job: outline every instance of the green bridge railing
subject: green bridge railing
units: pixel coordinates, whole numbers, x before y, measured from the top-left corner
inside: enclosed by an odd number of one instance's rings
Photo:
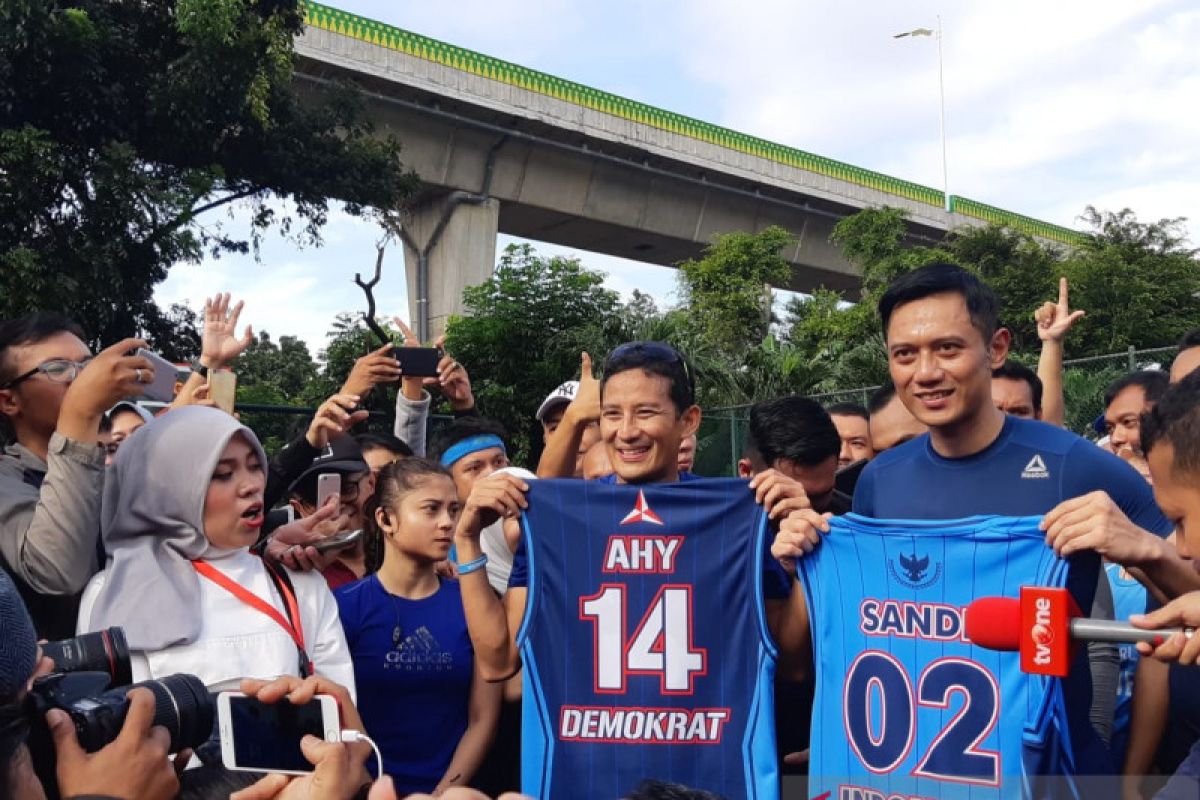
[[[304,6],[308,25],[439,64],[624,119],[881,192],[942,209],[945,198],[940,190],[779,144],[602,91],[324,5],[306,0]],[[994,207],[970,199],[951,195],[950,208],[954,213],[1005,226],[1040,238],[1075,245],[1087,237],[1078,231]]]

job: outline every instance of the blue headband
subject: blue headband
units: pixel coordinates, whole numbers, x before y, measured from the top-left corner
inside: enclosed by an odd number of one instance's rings
[[[443,466],[448,467],[467,455],[486,449],[499,447],[506,455],[506,448],[500,437],[493,434],[481,434],[461,440],[449,448],[442,454],[440,462]]]

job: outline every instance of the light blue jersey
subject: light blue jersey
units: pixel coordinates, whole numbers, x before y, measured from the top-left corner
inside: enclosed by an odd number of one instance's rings
[[[817,685],[812,724],[809,796],[853,800],[882,797],[927,798],[1044,797],[1054,793],[1040,776],[1072,774],[1076,772],[1061,680],[1021,673],[1018,654],[989,651],[972,645],[965,637],[963,611],[970,602],[984,596],[1018,596],[1022,585],[1063,586],[1069,567],[1046,546],[1036,518],[982,517],[945,521],[874,520],[851,514],[830,520],[831,531],[813,553],[798,562],[811,619]],[[1077,724],[1087,726],[1086,701]]]

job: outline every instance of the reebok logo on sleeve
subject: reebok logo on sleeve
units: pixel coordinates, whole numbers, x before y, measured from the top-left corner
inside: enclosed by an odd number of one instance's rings
[[[1025,467],[1021,474],[1021,478],[1026,479],[1042,479],[1049,478],[1049,472],[1039,454],[1035,454]]]

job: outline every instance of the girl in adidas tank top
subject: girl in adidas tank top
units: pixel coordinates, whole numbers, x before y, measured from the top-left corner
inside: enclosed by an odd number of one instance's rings
[[[364,726],[382,750],[384,772],[392,776],[399,792],[438,792],[451,787],[468,785],[491,745],[499,715],[502,685],[486,683],[477,672],[457,581],[440,578],[434,566],[448,557],[460,505],[452,478],[446,468],[422,458],[411,458],[383,467],[378,474],[376,494],[368,511],[368,577],[335,591],[352,658]]]

